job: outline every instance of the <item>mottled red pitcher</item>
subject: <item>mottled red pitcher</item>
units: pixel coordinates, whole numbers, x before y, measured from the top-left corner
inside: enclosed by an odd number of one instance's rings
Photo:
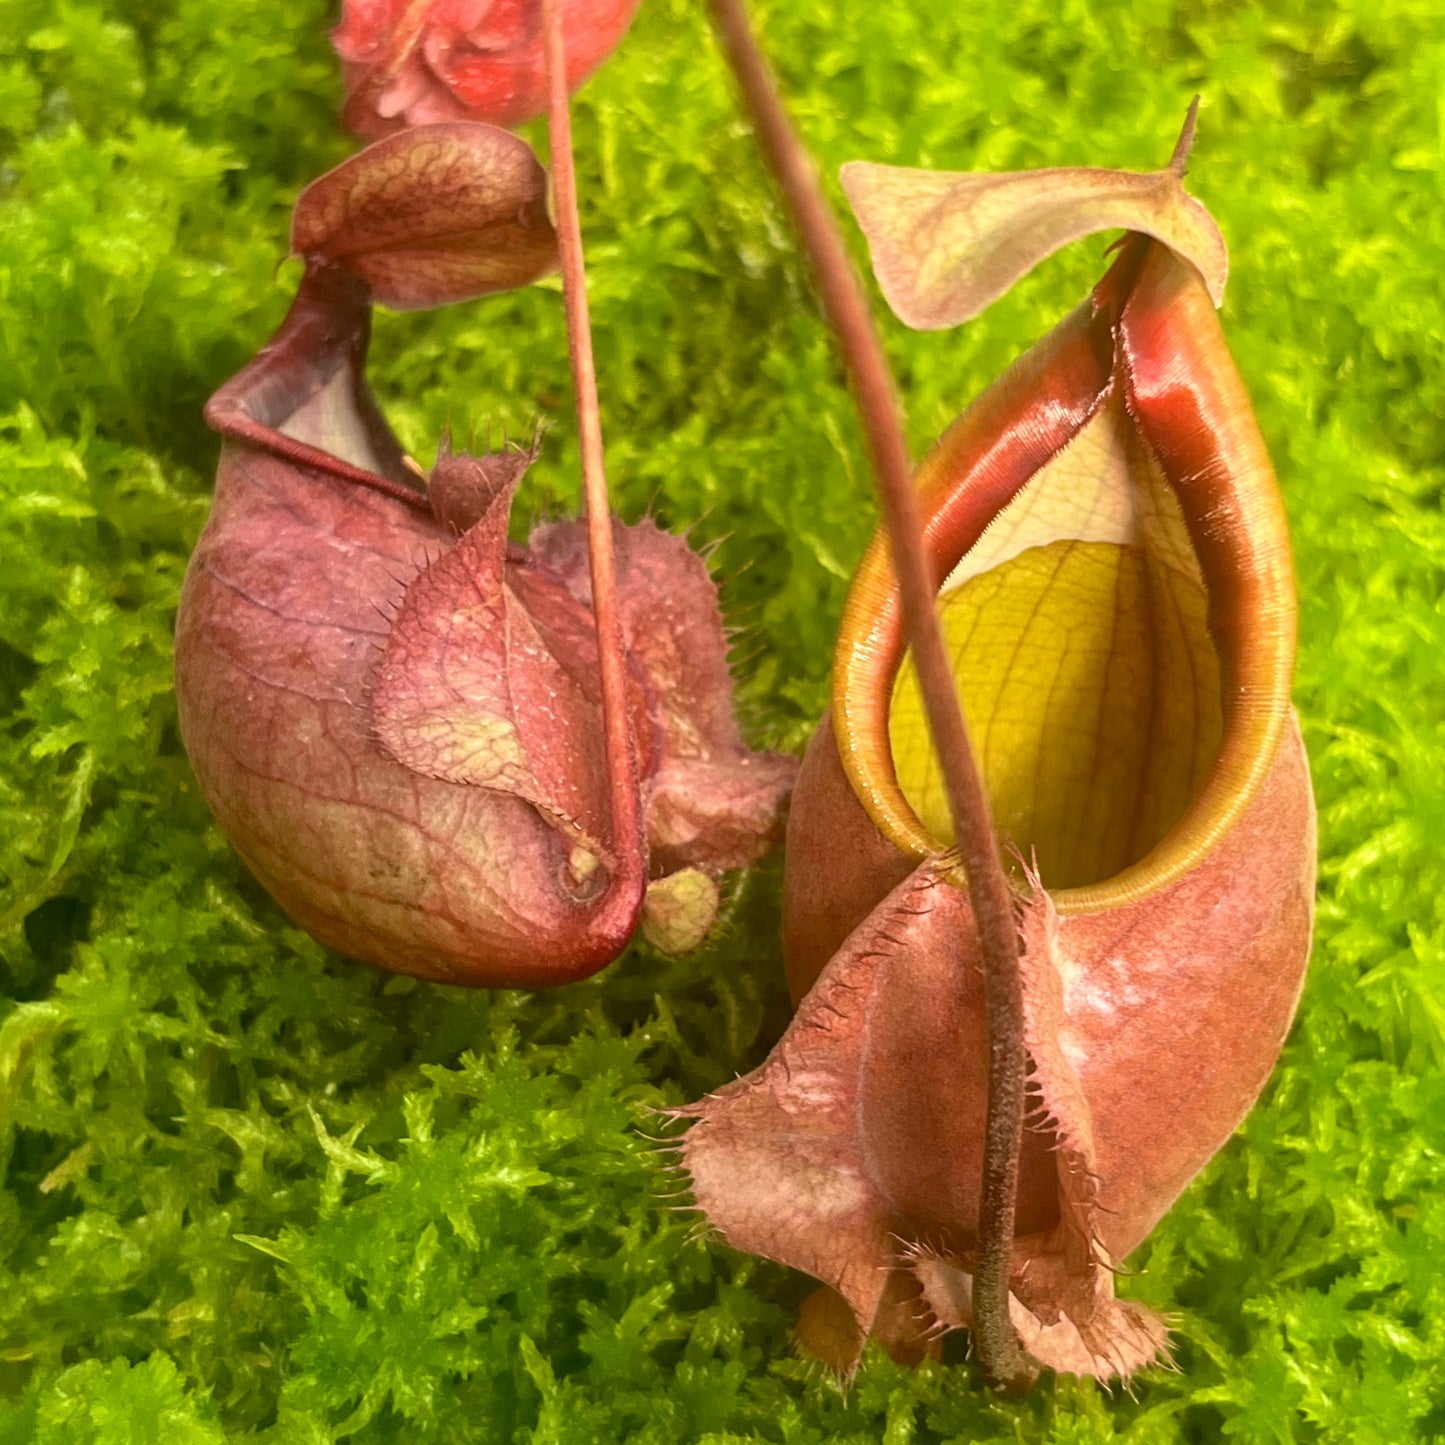
[[[779,836],[794,760],[749,752],[737,731],[716,590],[701,559],[650,521],[614,528],[617,609],[626,683],[627,776],[608,774],[585,527],[569,520],[537,527],[524,548],[507,541],[510,504],[533,450],[454,456],[445,441],[428,477],[404,456],[363,380],[373,297],[394,308],[432,306],[529,282],[555,266],[556,240],[545,207],[545,176],[526,143],[489,125],[456,123],[412,128],[373,146],[310,186],[296,205],[292,248],[307,261],[301,291],[275,339],[209,402],[207,418],[225,437],[212,512],[188,568],[177,623],[176,676],[181,733],[206,800],[250,868],[293,919],[329,947],[386,968],[457,983],[529,987],[561,983],[592,973],[620,953],[640,921],[658,946],[678,952],[700,944],[718,909],[717,876],[754,860]],[[636,800],[634,832],[612,826],[616,790]]]
[[[1277,1059],[1297,1003],[1310,942],[1316,826],[1306,760],[1288,699],[1296,638],[1293,581],[1285,518],[1270,462],[1214,311],[1226,264],[1214,224],[1169,176],[1059,171],[1020,177],[942,177],[870,166],[844,173],[888,297],[914,325],[954,325],[1063,241],[1109,225],[1134,225],[1092,295],[965,411],[921,467],[918,482],[945,633],[995,820],[1014,865],[1033,1112],[1025,1128],[1010,1287],[1012,1324],[1035,1362],[1064,1372],[1123,1376],[1156,1357],[1167,1331],[1153,1311],[1114,1296],[1113,1273],[1245,1116]],[[989,1049],[975,929],[950,856],[951,826],[905,645],[888,549],[880,535],[856,573],[836,648],[832,711],[811,740],[788,825],[784,953],[798,1014],[763,1067],[694,1106],[682,1153],[701,1209],[732,1245],[805,1269],[827,1285],[805,1305],[800,1334],[810,1349],[846,1371],[871,1335],[901,1358],[919,1358],[944,1329],[969,1325]]]

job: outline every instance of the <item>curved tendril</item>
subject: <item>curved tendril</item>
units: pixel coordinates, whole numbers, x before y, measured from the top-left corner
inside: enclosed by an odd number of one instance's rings
[[[990,1043],[988,1104],[973,1297],[973,1334],[980,1366],[992,1389],[1011,1393],[1028,1388],[1034,1373],[1016,1339],[1009,1316],[1008,1300],[1025,1086],[1022,991],[1014,900],[1003,871],[989,807],[966,728],[935,607],[935,585],[923,545],[920,515],[896,391],[866,300],[813,165],[791,125],[750,26],[742,0],[709,0],[713,19],[755,125],[758,141],[784,193],[850,378],[867,439],[900,590],[906,630],[941,771],[980,942]]]

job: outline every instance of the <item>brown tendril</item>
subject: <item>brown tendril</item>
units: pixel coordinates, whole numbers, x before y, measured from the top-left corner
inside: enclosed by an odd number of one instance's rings
[[[935,588],[923,543],[920,516],[896,390],[864,294],[814,166],[787,116],[741,0],[708,0],[714,23],[751,115],[758,141],[786,199],[853,389],[868,445],[899,585],[905,627],[940,768],[979,937],[990,1043],[985,1145],[973,1290],[973,1335],[979,1366],[992,1389],[1017,1394],[1028,1388],[1036,1374],[1013,1333],[1008,1303],[1026,1074],[1018,932],[1013,895],[1004,874],[989,806],[967,731],[935,606]]]

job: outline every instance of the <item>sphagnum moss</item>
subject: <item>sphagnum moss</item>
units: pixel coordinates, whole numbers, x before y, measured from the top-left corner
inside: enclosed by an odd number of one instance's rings
[[[847,1397],[789,1354],[788,1311],[806,1285],[689,1236],[650,1114],[749,1068],[781,1025],[775,865],[737,885],[725,939],[698,959],[666,965],[640,947],[597,980],[549,995],[469,993],[392,979],[323,954],[269,905],[208,821],[177,748],[169,676],[170,618],[216,454],[198,405],[272,330],[295,281],[275,264],[296,190],[349,149],[334,117],[340,89],[319,3],[0,0],[0,973],[8,1000],[0,1017],[0,1441],[119,1445],[142,1441],[890,1441],[1413,1441],[1445,1431],[1445,950],[1442,422],[1445,244],[1437,96],[1445,35],[1435,4],[1074,7],[1041,4],[852,6],[795,0],[761,21],[825,172],[854,157],[947,168],[1150,163],[1190,93],[1206,95],[1192,182],[1220,219],[1236,262],[1225,317],[1292,511],[1303,619],[1298,693],[1322,809],[1318,947],[1301,1017],[1262,1105],[1158,1231],[1125,1290],[1181,1313],[1177,1374],[1151,1373],[1128,1398],[1061,1381],[1018,1406],[989,1403],[967,1366],[904,1372],[871,1355]],[[830,347],[696,5],[648,0],[625,46],[577,100],[576,123],[605,429],[621,507],[714,540],[755,739],[795,746],[824,705],[830,641],[846,580],[873,525],[859,441]],[[522,432],[556,419],[528,503],[539,514],[573,506],[577,474],[559,296],[543,288],[441,313],[382,319],[373,376],[409,447],[427,457],[443,422]],[[919,449],[1088,283],[1098,253],[1080,245],[957,335],[887,334]]]

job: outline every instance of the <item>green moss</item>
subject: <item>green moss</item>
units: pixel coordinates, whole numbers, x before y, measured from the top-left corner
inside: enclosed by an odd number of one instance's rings
[[[1299,692],[1323,823],[1319,939],[1300,1019],[1262,1105],[1142,1250],[1127,1288],[1178,1314],[1178,1373],[1150,1372],[1129,1397],[1063,1381],[1014,1406],[987,1401],[967,1365],[906,1372],[872,1355],[847,1397],[791,1355],[787,1329],[801,1279],[695,1240],[652,1143],[652,1109],[714,1087],[757,1060],[781,1025],[775,865],[736,886],[724,940],[696,960],[665,964],[640,945],[601,978],[549,995],[471,994],[394,979],[329,956],[285,923],[212,827],[177,745],[169,681],[170,627],[183,562],[202,520],[215,448],[198,408],[283,314],[295,271],[275,268],[296,189],[349,149],[333,118],[339,91],[320,0],[0,0],[0,985],[0,1442],[676,1442],[1409,1441],[1445,1433],[1445,746],[1445,522],[1442,518],[1445,156],[1439,105],[1445,34],[1435,1],[1225,3],[841,5],[795,0],[764,15],[766,36],[825,171],[854,156],[952,168],[1162,161],[1191,92],[1206,94],[1193,180],[1233,244],[1226,324],[1278,465],[1295,527],[1304,614]],[[619,505],[715,540],[755,737],[797,747],[823,707],[833,619],[874,518],[856,425],[797,260],[695,4],[646,0],[633,34],[576,105],[604,417]],[[539,416],[555,423],[528,499],[538,514],[572,505],[577,472],[559,297],[546,287],[441,313],[381,319],[374,377],[406,441],[425,456],[444,421],[528,431]],[[919,446],[1091,284],[1102,248],[1086,243],[1049,264],[967,330],[928,336],[886,327]]]

